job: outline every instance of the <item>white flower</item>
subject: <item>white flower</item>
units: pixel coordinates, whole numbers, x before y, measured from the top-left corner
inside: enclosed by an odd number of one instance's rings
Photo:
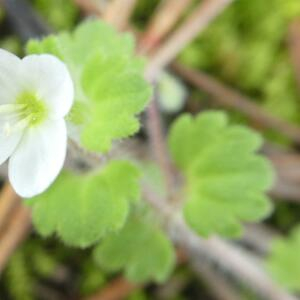
[[[23,197],[31,197],[44,191],[54,180],[62,168],[65,159],[67,144],[66,124],[64,118],[69,111],[73,103],[74,89],[71,77],[64,63],[52,55],[29,55],[22,59],[0,48],[0,165],[9,158],[8,173],[10,181],[16,192]]]

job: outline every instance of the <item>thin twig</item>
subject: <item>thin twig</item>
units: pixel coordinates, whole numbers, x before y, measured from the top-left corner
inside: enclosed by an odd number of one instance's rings
[[[171,62],[186,45],[190,42],[202,31],[206,28],[208,24],[226,8],[233,0],[203,0],[200,4],[186,21],[177,29],[157,51],[151,58],[151,60],[146,71],[147,77],[151,79],[155,78],[158,73]]]
[[[154,15],[151,19],[145,31],[142,36],[139,46],[140,52],[144,54],[149,52],[158,45],[165,36],[169,33],[172,28],[176,23],[185,10],[190,4],[192,0],[163,0],[161,4],[158,7]]]
[[[201,260],[206,260],[211,261],[216,264],[232,276],[235,280],[252,289],[258,295],[267,300],[296,300],[297,298],[283,290],[273,282],[258,263],[251,258],[246,252],[216,237],[211,239],[205,240],[196,235],[185,223],[181,215],[175,213],[173,208],[154,193],[144,189],[144,198],[156,209],[157,213],[161,215],[167,223],[166,226],[171,239],[180,247],[185,250],[192,264],[196,261]],[[200,275],[201,277],[201,270],[199,270]]]
[[[12,212],[15,208],[16,206],[20,204],[20,198],[14,191],[11,186],[7,181],[1,191],[0,198],[0,233],[2,232],[3,228],[6,224]]]
[[[29,209],[21,205],[20,198],[15,192],[11,186],[10,183],[6,182],[1,192],[0,197],[0,262],[0,275],[14,250],[16,249],[20,242],[22,242],[29,232],[31,227],[31,219]]]
[[[233,108],[243,113],[251,119],[266,128],[274,129],[278,131],[293,140],[295,143],[300,144],[300,128],[297,126],[284,121],[266,112],[262,108],[255,104],[255,102],[236,91],[228,87],[202,72],[194,70],[178,64],[177,64],[172,67],[178,75],[182,76],[187,81],[198,88],[211,95],[220,104],[228,108]]]
[[[241,296],[233,286],[224,277],[205,261],[198,259],[200,260],[195,260],[193,264],[191,264],[192,269],[194,269],[196,273],[200,273],[202,279],[209,288],[209,293],[217,299],[222,300],[240,300]]]
[[[173,60],[173,59],[183,47],[193,39],[196,35],[208,25],[212,19],[218,15],[232,0],[206,0],[200,4],[184,24],[178,29],[175,32],[163,45],[151,59],[146,72],[148,79],[153,80],[157,71],[164,67]],[[174,192],[172,192],[175,180],[173,174],[172,168],[167,149],[165,144],[165,140],[158,110],[154,99],[150,104],[147,111],[148,122],[147,123],[148,131],[155,155],[164,175],[169,195],[169,199],[172,199]]]
[[[188,275],[184,273],[176,273],[172,275],[172,276],[168,281],[163,284],[157,285],[155,288],[154,294],[151,299],[163,300],[164,299],[178,299],[178,295],[181,295],[185,289],[189,286],[190,282],[190,276],[186,276]]]
[[[29,209],[21,205],[19,205],[17,209],[16,208],[14,212],[8,225],[7,229],[0,237],[0,275],[5,267],[10,257],[19,244],[25,239],[30,231],[31,226],[31,222],[30,211]]]
[[[110,282],[106,287],[96,294],[86,299],[89,300],[121,300],[126,298],[131,292],[135,290],[138,286],[134,284],[129,282],[125,279],[122,277],[117,277],[117,278]]]
[[[78,5],[83,12],[87,15],[92,15],[101,16],[103,12],[99,6],[95,4],[92,0],[73,0],[76,5]]]
[[[299,153],[295,152],[292,152],[288,153],[281,153],[267,154],[268,158],[272,161],[272,163],[278,171],[279,176],[283,179],[292,183],[293,182],[299,185],[300,183],[300,157]]]
[[[293,68],[294,66],[295,75],[299,90],[300,92],[300,19],[298,18],[291,22],[288,33],[289,33],[289,47]]]
[[[275,197],[274,198],[287,201],[291,201],[296,203],[300,203],[300,157],[298,153],[288,153],[283,152],[279,153],[267,153],[267,157],[272,163],[276,172],[276,181],[271,191],[271,195]]]
[[[269,194],[270,194],[274,199],[282,201],[293,202],[299,204],[300,202],[300,189],[299,184],[292,183],[283,179],[279,177],[278,176],[277,180]]]
[[[181,228],[182,231],[179,240],[182,244],[190,243],[187,247],[191,249],[195,246],[193,251],[192,257],[203,250],[203,256],[207,256],[225,270],[231,273],[235,280],[250,288],[264,299],[275,300],[293,300],[297,299],[295,296],[291,295],[280,287],[274,282],[270,278],[263,270],[261,266],[255,261],[245,252],[218,238],[213,238],[209,240],[203,240],[197,239],[194,235],[188,228],[178,224]]]
[[[274,198],[285,201],[290,201],[300,203],[300,156],[298,152],[297,152],[280,147],[277,144],[276,146],[266,142],[262,149],[262,153],[267,156],[267,157],[272,163],[276,172],[276,181],[270,193]]]
[[[245,231],[243,236],[241,240],[243,244],[244,244],[254,249],[256,253],[263,256],[268,254],[270,250],[271,244],[273,240],[280,237],[280,234],[277,232],[272,228],[262,224],[250,224],[245,227]]]
[[[172,189],[174,185],[173,178],[173,172],[171,163],[168,152],[163,128],[162,127],[161,119],[157,105],[156,99],[153,99],[148,107],[147,112],[147,130],[149,135],[149,139],[156,159],[160,167],[164,177],[167,190],[168,194],[172,193]]]
[[[109,4],[107,8],[105,11],[103,18],[109,23],[115,26],[117,29],[122,30],[126,29],[128,27],[128,23],[135,6],[137,0],[113,0],[110,5]]]

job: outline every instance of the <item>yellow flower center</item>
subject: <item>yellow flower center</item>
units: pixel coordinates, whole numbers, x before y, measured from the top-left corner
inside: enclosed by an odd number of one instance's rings
[[[37,125],[41,123],[46,119],[47,115],[47,108],[45,104],[35,93],[27,92],[22,92],[17,98],[16,104],[19,106],[19,111],[18,111],[22,119],[26,118],[28,120],[28,124],[29,126],[33,126]]]
[[[28,127],[32,127],[38,125],[43,122],[46,118],[48,113],[47,108],[45,104],[35,93],[29,92],[22,92],[17,98],[15,103],[11,104],[6,104],[0,105],[0,122],[3,131],[5,135],[9,137],[13,133],[17,131],[22,130]]]

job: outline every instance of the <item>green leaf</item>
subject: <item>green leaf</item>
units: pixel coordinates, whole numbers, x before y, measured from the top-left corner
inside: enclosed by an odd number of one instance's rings
[[[183,171],[186,178],[186,187],[187,199],[183,210],[186,221],[195,231],[204,236],[216,233],[226,236],[235,237],[241,233],[240,221],[257,221],[268,215],[271,209],[271,205],[264,193],[271,186],[273,175],[270,163],[264,158],[254,153],[262,143],[260,136],[248,128],[237,125],[229,125],[226,115],[221,112],[204,112],[195,118],[185,115],[179,118],[172,127],[169,138],[170,151],[179,169]]]
[[[107,152],[111,147],[113,140],[125,138],[134,134],[139,130],[140,125],[137,116],[145,107],[151,95],[150,85],[146,82],[143,76],[144,61],[134,56],[134,41],[132,36],[128,34],[120,35],[110,26],[100,21],[85,21],[72,33],[62,33],[56,36],[52,35],[40,41],[34,39],[27,44],[27,53],[50,53],[57,56],[67,64],[75,83],[75,104],[69,116],[69,121],[79,125],[82,145],[89,150]]]
[[[283,285],[287,288],[293,291],[300,291],[300,255],[299,257],[300,249],[300,225],[293,230],[289,238],[276,239],[273,243],[271,249],[271,253],[267,260],[267,268],[274,277],[279,283]]]
[[[300,5],[299,1],[295,0],[291,0],[287,1],[281,0],[281,8],[283,12],[285,17],[287,18],[289,22],[293,21],[294,19],[299,17],[300,15]]]
[[[120,232],[111,235],[104,239],[95,250],[94,255],[97,263],[106,270],[114,272],[124,269],[126,277],[131,281],[140,283],[152,280],[159,282],[166,280],[173,268],[175,263],[175,256],[173,247],[169,240],[159,228],[156,228],[154,224],[132,218],[127,223]]]
[[[134,62],[125,57],[119,57],[118,62],[114,56],[102,57],[101,54],[95,54],[87,63],[83,71],[82,80],[83,87],[87,95],[93,102],[94,111],[91,111],[90,118],[86,125],[85,130],[82,135],[82,141],[84,145],[92,150],[100,149],[105,150],[110,149],[112,138],[123,138],[129,136],[138,131],[139,127],[139,122],[135,115],[143,110],[147,99],[149,99],[149,90],[147,84],[140,74],[140,64]],[[99,73],[99,70],[106,70],[105,72]],[[94,139],[95,135],[102,138]]]
[[[102,170],[98,173],[85,176],[74,175],[66,172],[59,176],[56,182],[44,193],[30,200],[30,205],[32,205],[33,222],[38,232],[45,237],[55,233],[67,244],[75,246],[86,247],[96,242],[109,232],[118,230],[123,226],[129,211],[129,203],[138,200],[140,196],[140,192],[138,182],[140,175],[138,169],[127,161],[115,161],[110,163]]]

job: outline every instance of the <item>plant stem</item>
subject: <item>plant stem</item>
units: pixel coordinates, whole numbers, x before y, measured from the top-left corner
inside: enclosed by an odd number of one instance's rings
[[[295,143],[300,144],[300,128],[297,126],[284,121],[270,114],[257,105],[256,105],[254,101],[242,95],[238,92],[224,85],[213,78],[199,71],[197,71],[179,64],[174,64],[173,68],[177,74],[178,74],[190,83],[203,91],[212,95],[215,100],[222,105],[228,108],[233,108],[243,113],[251,119],[266,128],[274,129],[285,135],[294,141]]]
[[[97,293],[92,296],[87,298],[86,300],[121,300],[125,298],[134,290],[138,287],[138,286],[129,282],[125,279],[122,277],[117,277],[117,278],[113,280],[103,289]]]
[[[9,183],[7,181],[1,191],[0,200],[0,232],[2,232],[12,213],[16,206],[20,204],[20,197],[16,195],[16,194]]]
[[[155,48],[170,31],[176,23],[185,10],[191,2],[191,0],[163,0],[152,17],[143,35],[139,45],[140,52],[144,54],[148,53]]]
[[[22,241],[26,238],[30,231],[31,227],[31,220],[30,213],[29,209],[23,206],[19,205],[15,210],[8,224],[6,231],[1,234],[0,239],[0,275],[5,267],[9,259],[14,251]]]
[[[129,20],[132,13],[136,4],[136,0],[115,0],[110,3],[105,11],[104,16],[103,15],[104,20],[111,24],[116,28],[120,30],[125,30],[128,26]]]
[[[147,78],[152,79],[156,78],[160,71],[173,61],[181,50],[185,47],[201,32],[206,28],[208,24],[226,8],[233,0],[203,0],[199,5],[188,18],[151,57],[150,63],[146,71]]]
[[[164,131],[162,127],[162,123],[157,105],[157,101],[154,97],[147,108],[147,129],[149,136],[150,143],[152,147],[155,157],[160,167],[164,177],[167,191],[170,196],[173,189],[174,184],[173,179],[173,171],[172,167],[167,148]]]
[[[100,16],[102,15],[102,11],[101,8],[96,5],[93,1],[89,0],[73,0],[75,4],[79,6],[82,11],[87,15],[93,15]]]
[[[294,68],[295,76],[297,83],[299,91],[300,93],[300,19],[296,18],[290,23],[288,31],[288,38],[289,44],[288,42],[289,47],[292,64]]]
[[[223,270],[230,274],[236,281],[252,289],[258,295],[267,300],[297,300],[297,298],[279,287],[276,283],[273,282],[258,263],[243,250],[219,238],[215,237],[206,240],[201,238],[192,231],[185,223],[181,215],[174,213],[174,208],[170,207],[169,203],[165,202],[152,191],[145,189],[144,194],[145,199],[150,203],[167,223],[166,228],[172,241],[186,252],[191,264],[194,265],[199,261],[209,261],[217,265]],[[201,275],[201,270],[198,270],[200,277]]]

